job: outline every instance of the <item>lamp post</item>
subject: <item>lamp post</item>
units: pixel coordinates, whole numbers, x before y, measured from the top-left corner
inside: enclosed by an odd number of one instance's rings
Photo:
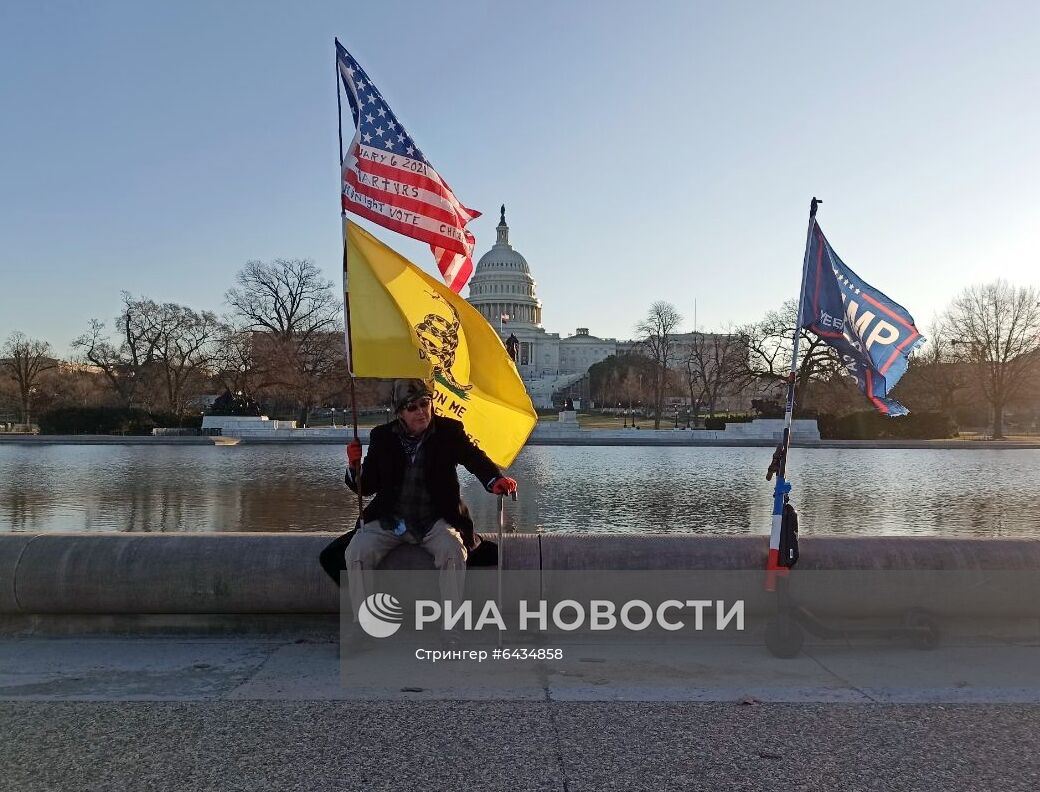
[[[639,393],[640,397],[643,395],[642,385],[643,381],[643,374],[639,372],[638,377],[639,389]],[[641,406],[641,398],[635,400],[637,405]],[[633,414],[633,426],[635,429],[635,418]],[[656,414],[656,402],[655,404],[655,416]]]
[[[336,428],[336,408],[332,406],[331,410],[332,416],[332,428]]]
[[[675,414],[674,429],[678,429],[679,406],[676,403],[675,408]]]
[[[972,340],[958,339],[951,339],[949,343],[953,346],[965,346],[970,348],[973,353],[981,345]]]
[[[32,404],[38,392],[38,388],[35,386],[31,386],[28,390],[28,397],[22,417],[26,427],[26,431],[30,431],[32,412]]]

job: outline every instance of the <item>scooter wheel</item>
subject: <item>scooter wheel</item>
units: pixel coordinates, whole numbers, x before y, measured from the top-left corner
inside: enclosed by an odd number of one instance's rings
[[[804,643],[804,633],[802,629],[794,620],[773,618],[766,624],[765,633],[765,644],[770,653],[775,657],[787,659],[796,657],[800,652]]]
[[[912,645],[917,649],[926,650],[933,650],[939,645],[940,633],[937,623],[929,612],[920,608],[914,608],[907,611],[904,616],[904,628],[910,633]]]

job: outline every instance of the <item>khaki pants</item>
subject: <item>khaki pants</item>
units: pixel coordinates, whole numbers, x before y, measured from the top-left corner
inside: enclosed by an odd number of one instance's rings
[[[366,592],[372,589],[371,573],[391,550],[402,544],[421,544],[410,532],[400,537],[383,529],[378,521],[371,521],[364,524],[351,540],[345,552],[346,570],[348,577],[348,586],[355,622],[360,607],[366,596]],[[439,581],[441,599],[457,603],[461,602],[464,590],[467,553],[460,533],[442,519],[436,522],[422,539],[421,546],[433,556],[435,566],[440,570]]]

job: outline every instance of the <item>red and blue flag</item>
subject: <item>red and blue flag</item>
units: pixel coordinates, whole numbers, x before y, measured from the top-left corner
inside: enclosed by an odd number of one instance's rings
[[[481,213],[464,206],[426,158],[390,108],[365,71],[340,43],[336,40],[337,63],[356,131],[342,163],[342,208],[389,229],[429,244],[445,283],[456,293],[461,292],[473,271],[472,254],[476,241],[465,225]]]
[[[909,354],[925,340],[915,326],[913,318],[904,308],[864,281],[840,259],[828,242],[818,224],[813,221],[807,258],[800,324],[820,337],[836,350],[844,366],[873,405],[883,414],[891,416],[905,415],[909,412],[903,405],[887,396],[907,369]]]

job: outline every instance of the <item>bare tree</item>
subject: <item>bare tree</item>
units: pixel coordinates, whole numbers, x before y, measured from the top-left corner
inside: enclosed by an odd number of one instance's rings
[[[635,415],[634,406],[641,404],[645,397],[644,382],[644,378],[643,374],[630,368],[627,372],[621,382],[621,390],[623,394],[627,399],[629,412],[632,416],[633,426],[635,422]]]
[[[183,412],[188,384],[205,376],[211,363],[219,322],[214,314],[173,303],[159,303],[145,297],[136,298],[127,292],[122,292],[123,310],[115,320],[116,339],[108,337],[101,321],[93,319],[88,332],[74,341],[73,346],[82,349],[86,360],[99,368],[127,407],[158,404],[177,414]]]
[[[254,261],[247,263],[236,277],[236,287],[225,293],[237,326],[243,331],[253,331],[252,353],[257,362],[265,386],[294,401],[304,422],[310,407],[322,400],[322,394],[336,390],[340,383],[325,380],[342,365],[342,305],[330,281],[323,279],[317,265],[306,259],[277,259],[269,263]]]
[[[951,343],[952,334],[943,318],[939,317],[932,322],[925,334],[928,340],[925,345],[911,354],[907,372],[898,384],[898,400],[916,409],[935,410],[953,416],[958,405],[958,393],[966,390],[969,383],[968,366],[963,359],[958,358],[957,346]]]
[[[746,380],[757,382],[763,392],[777,391],[787,380],[790,371],[793,348],[793,334],[797,319],[797,300],[788,300],[777,310],[769,311],[760,321],[738,327],[737,333],[746,339]],[[839,359],[831,347],[813,333],[803,329],[800,332],[800,359],[797,370],[797,385],[802,391],[811,379],[830,379],[842,369]]]
[[[190,308],[172,303],[163,303],[157,310],[158,320],[153,327],[157,335],[155,347],[155,362],[163,380],[167,408],[179,416],[184,410],[186,399],[186,390],[190,383],[200,381],[206,377],[215,355],[214,345],[221,325],[214,313],[204,311],[198,312]]]
[[[81,349],[84,360],[99,368],[125,405],[129,405],[133,398],[133,390],[136,384],[127,369],[125,359],[121,356],[117,345],[113,345],[107,337],[104,322],[95,318],[90,320],[90,328],[88,332],[76,338],[72,343],[72,347]]]
[[[1040,362],[1040,291],[1032,287],[1015,287],[1001,279],[990,283],[968,287],[953,302],[943,317],[949,333],[949,344],[955,347],[961,358],[971,364],[980,388],[993,411],[992,437],[1004,438],[1004,413],[1007,403],[1016,396],[1035,373]]]
[[[114,321],[118,341],[114,342],[106,335],[104,322],[92,318],[88,332],[73,341],[73,347],[82,349],[85,360],[100,368],[125,406],[134,407],[140,394],[149,388],[159,341],[161,318],[158,305],[154,301],[143,298],[138,299],[122,291],[123,309]]]
[[[746,382],[748,353],[745,338],[734,333],[693,333],[686,349],[682,363],[692,408],[700,401],[707,406],[709,414],[714,417],[719,397],[737,391]]]
[[[243,393],[254,394],[261,390],[263,373],[259,366],[252,331],[235,324],[234,319],[227,319],[220,324],[215,345],[214,369],[227,390],[233,393]]]
[[[675,362],[676,350],[674,336],[683,318],[673,304],[663,301],[656,301],[651,306],[646,316],[635,328],[645,352],[655,365],[653,388],[654,402],[654,428],[659,430],[664,397],[671,365]]]
[[[320,270],[308,259],[277,259],[269,263],[258,261],[249,261],[236,276],[236,287],[226,292],[226,300],[248,329],[267,331],[281,340],[297,339],[303,341],[316,333],[335,330],[341,318],[341,305],[333,289],[333,283],[322,278]]]
[[[53,357],[49,342],[27,337],[24,333],[15,330],[5,342],[0,359],[0,364],[16,385],[20,401],[22,423],[27,425],[31,423],[31,409],[33,400],[39,386],[40,376],[43,372],[56,367],[59,363]]]

